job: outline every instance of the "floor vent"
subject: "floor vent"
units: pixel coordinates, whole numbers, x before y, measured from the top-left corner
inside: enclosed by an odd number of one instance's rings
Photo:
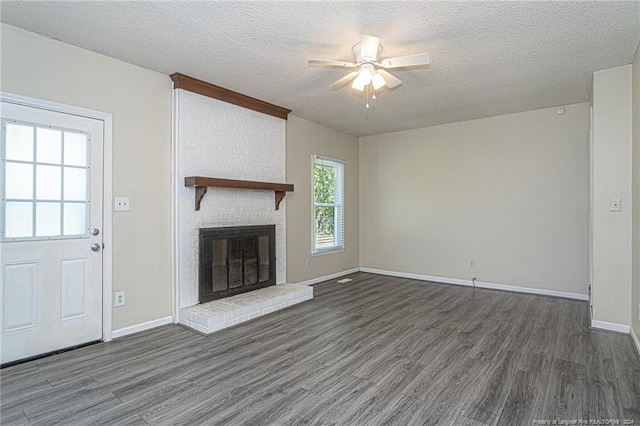
[[[339,280],[336,282],[341,283],[346,283],[352,281],[352,279],[346,278]]]

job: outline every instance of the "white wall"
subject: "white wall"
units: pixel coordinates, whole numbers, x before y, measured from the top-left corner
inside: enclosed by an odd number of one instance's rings
[[[455,279],[477,279],[485,282],[581,294],[588,293],[588,144],[589,104],[567,105],[565,115],[556,115],[556,108],[552,108],[360,138],[360,243],[361,267]],[[469,267],[471,259],[477,263],[474,269]]]
[[[289,282],[295,283],[304,282],[350,270],[359,266],[359,192],[358,173],[359,167],[358,138],[297,117],[290,114],[287,123],[287,183],[295,183],[295,192],[287,194],[287,274]],[[337,158],[345,161],[345,251],[312,256],[312,154]],[[309,259],[309,268],[305,265]]]
[[[640,338],[640,224],[640,43],[637,48],[632,66],[632,134],[633,141],[632,172],[632,194],[633,198],[632,213],[632,310],[631,324],[636,335]]]
[[[194,210],[195,189],[184,187],[184,178],[188,176],[198,176],[283,183],[285,179],[285,120],[183,90],[175,90],[176,99],[177,167],[176,183],[178,206],[177,237],[178,245],[177,256],[178,280],[180,308],[187,307],[198,303],[198,290],[199,228],[276,224],[276,271],[277,283],[284,283],[286,279],[286,223],[287,197],[281,202],[279,210],[275,210],[273,191],[219,188],[209,188],[198,211]]]
[[[631,187],[631,69],[631,65],[595,72],[593,82],[593,140],[591,166],[592,179],[593,261],[593,286],[592,290],[593,320],[629,326],[631,322],[631,215],[632,208]],[[622,199],[622,212],[610,212],[610,201],[613,197]]]
[[[25,31],[5,24],[1,24],[1,70],[0,91],[112,113],[113,122],[113,194],[119,196],[129,196],[131,200],[131,212],[113,214],[113,292],[126,290],[126,305],[113,310],[112,329],[118,329],[171,315],[171,217],[171,81],[167,76]]]

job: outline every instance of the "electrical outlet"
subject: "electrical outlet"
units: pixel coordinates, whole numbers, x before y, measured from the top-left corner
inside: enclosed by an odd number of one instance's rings
[[[120,291],[115,293],[114,304],[115,307],[125,306],[125,293],[124,291]]]
[[[310,266],[310,259],[307,259],[306,262],[306,267],[309,268]]]
[[[130,211],[130,201],[129,197],[115,197],[114,202],[114,211]]]
[[[475,268],[475,260],[471,260],[469,266],[471,268]]]

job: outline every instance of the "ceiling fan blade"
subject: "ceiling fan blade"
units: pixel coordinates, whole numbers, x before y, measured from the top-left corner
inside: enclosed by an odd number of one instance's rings
[[[392,58],[385,59],[381,61],[380,66],[388,69],[395,68],[405,67],[420,66],[428,65],[430,62],[430,55],[427,53],[422,53],[420,54],[415,54],[411,55]]]
[[[379,69],[381,70],[376,71],[382,75],[386,83],[387,87],[392,88],[396,87],[402,83],[402,81],[383,69]]]
[[[351,68],[356,66],[356,64],[350,62],[340,61],[329,60],[313,59],[308,60],[308,65],[314,66],[335,67],[347,68]]]
[[[359,73],[359,71],[354,71],[341,78],[329,86],[331,90],[337,90],[343,87],[356,77]]]
[[[380,39],[376,37],[372,36],[362,35],[360,45],[360,53],[363,59],[366,59],[375,61],[377,58],[380,45]]]

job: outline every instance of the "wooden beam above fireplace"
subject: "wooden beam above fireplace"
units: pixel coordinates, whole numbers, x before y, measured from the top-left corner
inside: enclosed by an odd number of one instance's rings
[[[180,73],[175,73],[170,75],[170,77],[174,83],[174,89],[181,89],[190,91],[198,94],[216,99],[262,113],[286,120],[291,110],[224,88]]]
[[[240,189],[267,190],[274,191],[275,199],[275,210],[279,210],[280,203],[286,194],[286,192],[294,192],[294,184],[273,183],[269,182],[251,181],[216,178],[210,177],[192,176],[190,177],[185,177],[185,187],[195,187],[196,191],[195,196],[195,211],[199,210],[201,202],[209,187],[218,187]]]

